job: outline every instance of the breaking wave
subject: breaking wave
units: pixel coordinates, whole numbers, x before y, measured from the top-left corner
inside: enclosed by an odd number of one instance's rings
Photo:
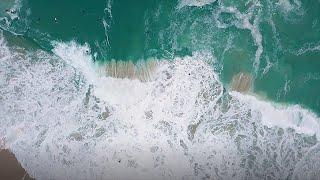
[[[212,54],[197,52],[190,56],[169,60],[159,59],[148,81],[142,81],[135,79],[113,77],[105,71],[101,72],[108,64],[94,64],[88,45],[80,45],[75,42],[65,43],[54,42],[53,54],[39,50],[33,51],[13,46],[8,46],[4,38],[0,40],[0,100],[1,104],[0,117],[0,135],[2,145],[13,151],[19,161],[29,174],[38,179],[203,179],[285,179],[307,177],[316,178],[320,166],[312,165],[310,161],[317,163],[319,131],[319,118],[313,113],[299,106],[274,104],[250,95],[245,95],[235,92],[230,92],[224,88],[213,68],[216,60]]]

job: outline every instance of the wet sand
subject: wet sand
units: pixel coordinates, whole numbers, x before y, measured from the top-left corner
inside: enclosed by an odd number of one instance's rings
[[[247,93],[250,90],[252,82],[252,76],[248,73],[241,72],[233,76],[231,84],[231,90],[236,91],[243,93]]]
[[[140,61],[135,63],[131,61],[119,61],[111,60],[113,61],[107,63],[104,70],[107,76],[116,78],[120,78],[137,79],[143,82],[146,82],[152,80],[152,76],[156,69],[158,65],[158,64],[157,60]],[[101,73],[104,74],[104,72]]]
[[[28,174],[26,172],[21,166],[14,155],[14,154],[7,150],[0,150],[0,179],[3,180],[33,180],[33,178],[30,178]]]

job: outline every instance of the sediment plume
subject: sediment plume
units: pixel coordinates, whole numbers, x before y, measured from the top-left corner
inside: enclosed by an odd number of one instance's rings
[[[252,83],[252,76],[250,74],[242,72],[239,73],[233,76],[231,86],[231,90],[233,91],[237,91],[243,93],[245,93],[249,91]]]
[[[117,61],[113,60],[105,64],[105,72],[107,76],[116,78],[120,78],[125,79],[123,78],[132,79],[137,79],[143,82],[151,81],[152,79],[153,74],[155,71],[159,61],[155,60],[139,61],[136,63],[131,62],[133,61]]]

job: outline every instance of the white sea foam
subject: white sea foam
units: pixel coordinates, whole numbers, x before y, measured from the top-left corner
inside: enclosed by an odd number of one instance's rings
[[[292,0],[294,1],[286,0],[278,0],[278,2],[276,4],[281,7],[284,11],[288,12],[299,9],[301,6],[301,2],[298,0]]]
[[[201,53],[196,53],[191,57],[177,58],[172,61],[160,60],[153,81],[145,82],[101,76],[96,73],[96,68],[89,54],[90,48],[86,45],[80,45],[74,42],[68,43],[56,43],[54,51],[60,58],[41,51],[36,52],[16,51],[14,47],[9,50],[4,41],[0,48],[0,82],[1,104],[5,105],[0,109],[0,135],[5,140],[6,146],[12,150],[27,171],[38,179],[198,179],[202,178],[221,179],[257,179],[267,175],[273,178],[282,177],[291,177],[296,165],[309,148],[318,141],[312,134],[319,136],[318,118],[312,113],[297,106],[286,108],[262,101],[248,95],[242,95],[232,92],[223,94],[222,84],[210,65],[211,57]]]
[[[205,5],[210,4],[216,1],[217,0],[180,0],[179,3],[178,8],[181,8],[187,6],[196,6],[200,7]]]
[[[107,16],[102,19],[103,26],[104,26],[106,42],[109,49],[110,46],[109,37],[109,32],[111,27],[112,21],[112,2],[113,4],[112,0],[107,0],[106,3],[107,4],[104,10],[105,16]]]
[[[98,77],[97,73],[96,72],[96,68],[93,62],[92,56],[91,55],[89,46],[86,44],[82,46],[73,41],[69,42],[71,43],[62,43],[54,42],[55,47],[52,51],[61,58],[67,63],[83,73],[83,74],[91,84],[96,84]]]
[[[316,134],[317,138],[320,139],[320,131],[319,118],[313,113],[305,109],[298,105],[294,105],[288,106],[273,104],[272,103],[259,100],[256,97],[248,95],[243,95],[236,92],[232,92],[231,95],[236,97],[242,102],[246,103],[254,113],[257,116],[261,116],[262,123],[270,127],[277,126],[283,128],[291,128],[295,129],[298,133],[304,133],[312,135]]]
[[[294,171],[293,178],[293,179],[297,180],[304,179],[317,179],[320,177],[320,173],[319,169],[320,163],[319,159],[320,155],[320,144],[318,144],[311,148],[310,148],[306,155],[304,157],[297,165],[296,171]]]
[[[276,6],[279,11],[285,19],[285,20],[290,22],[294,22],[298,20],[301,20],[305,12],[305,11],[302,6],[302,4],[300,0],[278,0],[278,3],[277,1]]]
[[[216,14],[214,15],[216,24],[220,28],[228,28],[232,26],[234,26],[240,29],[245,29],[250,30],[253,40],[257,48],[255,55],[255,59],[253,63],[254,71],[256,73],[258,72],[260,64],[260,59],[263,52],[262,38],[262,34],[261,34],[259,29],[260,17],[260,13],[256,14],[253,12],[260,6],[261,6],[259,1],[255,2],[257,3],[252,3],[252,4],[245,13],[240,12],[236,7],[226,7],[222,5]],[[233,14],[235,18],[234,21],[229,24],[226,24],[222,22],[220,22],[219,18],[222,13],[228,13]],[[251,19],[253,19],[253,22],[250,22]]]
[[[302,48],[301,47],[298,51],[292,52],[295,54],[299,56],[305,54],[305,53],[314,52],[320,52],[320,42],[316,42],[318,43],[308,43],[304,44]]]

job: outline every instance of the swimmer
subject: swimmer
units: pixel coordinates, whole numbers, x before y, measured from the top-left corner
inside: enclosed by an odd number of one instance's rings
[[[54,19],[55,23],[58,23],[58,20],[55,16]]]

